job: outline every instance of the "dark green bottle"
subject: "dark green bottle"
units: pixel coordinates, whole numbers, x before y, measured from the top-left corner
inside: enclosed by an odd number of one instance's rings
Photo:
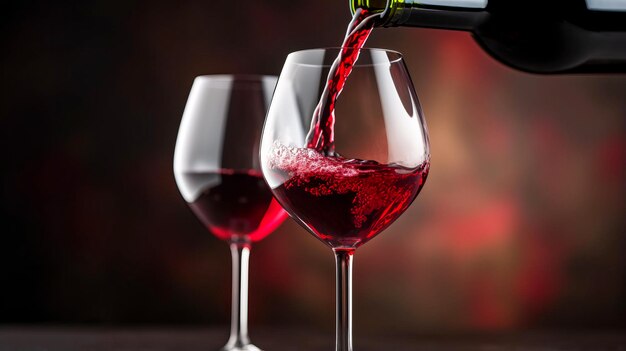
[[[422,27],[469,31],[484,50],[502,63],[523,71],[546,74],[553,73],[626,73],[626,0],[447,0],[349,0],[352,13],[359,7],[382,14],[376,25],[380,27]]]

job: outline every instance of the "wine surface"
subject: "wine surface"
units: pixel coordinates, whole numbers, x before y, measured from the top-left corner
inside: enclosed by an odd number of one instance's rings
[[[356,248],[369,240],[386,228],[401,215],[417,196],[425,181],[429,170],[428,161],[413,169],[391,164],[386,165],[375,162],[337,157],[328,157],[313,149],[297,148],[275,145],[271,159],[271,174],[265,174],[281,185],[273,189],[274,194],[287,211],[294,215],[318,238],[334,248]]]
[[[222,170],[217,172],[213,172],[186,174],[185,177],[194,177],[196,181],[204,179],[209,179],[207,187],[203,189],[198,198],[189,204],[190,208],[207,228],[220,239],[230,241],[253,242],[263,239],[278,227],[287,216],[285,212],[273,197],[269,188],[263,179],[260,172],[252,170],[246,171]]]

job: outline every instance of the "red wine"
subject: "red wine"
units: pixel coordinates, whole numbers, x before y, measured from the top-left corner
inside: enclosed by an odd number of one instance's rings
[[[246,171],[222,170],[218,172],[194,173],[188,173],[183,176],[190,182],[211,184],[203,189],[195,201],[188,203],[192,210],[205,226],[215,235],[222,240],[251,242],[261,240],[277,228],[286,217],[286,213],[273,197],[260,172],[254,170]]]
[[[353,67],[359,56],[360,50],[364,45],[372,30],[374,25],[374,18],[380,16],[376,14],[372,16],[369,11],[362,9],[357,9],[350,24],[349,22],[347,33],[338,57],[333,63],[329,72],[327,83],[316,108],[312,119],[311,126],[307,139],[307,146],[322,152],[328,156],[334,155],[334,140],[335,104]]]
[[[377,162],[326,156],[312,149],[298,148],[290,148],[276,144],[270,162],[271,173],[265,175],[281,185],[273,189],[274,194],[281,204],[318,238],[334,248],[356,248],[369,240],[386,228],[404,212],[416,197],[424,184],[429,170],[428,160],[414,169],[396,165],[384,165]]]

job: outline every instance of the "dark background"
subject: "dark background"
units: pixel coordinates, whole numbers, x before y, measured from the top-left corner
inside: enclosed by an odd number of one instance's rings
[[[347,0],[297,1],[113,1],[74,2],[16,1],[3,5],[0,24],[1,49],[0,139],[2,143],[0,222],[0,323],[124,324],[229,323],[230,270],[228,246],[211,236],[192,215],[176,190],[172,169],[173,151],[180,118],[194,77],[201,74],[232,73],[279,74],[285,56],[293,50],[339,45],[349,18]],[[359,250],[355,271],[355,328],[365,333],[407,333],[568,328],[621,328],[625,326],[626,276],[625,170],[626,160],[626,76],[538,76],[517,72],[498,63],[481,51],[468,33],[413,29],[378,29],[367,45],[403,51],[430,128],[432,163],[430,178],[416,202],[386,233]],[[331,331],[334,313],[334,262],[328,249],[289,220],[274,234],[253,248],[251,267],[251,324],[297,324]]]

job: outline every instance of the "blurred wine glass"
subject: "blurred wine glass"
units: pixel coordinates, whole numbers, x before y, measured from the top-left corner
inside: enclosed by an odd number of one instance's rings
[[[261,132],[267,109],[277,78],[273,76],[244,76],[216,75],[197,77],[193,84],[180,125],[174,156],[174,174],[180,193],[195,214],[211,233],[230,244],[232,256],[232,309],[230,338],[222,351],[246,350],[253,351],[260,349],[250,343],[247,327],[248,264],[251,244],[262,239],[274,231],[287,216],[273,197],[262,176],[259,159],[259,147]]]

